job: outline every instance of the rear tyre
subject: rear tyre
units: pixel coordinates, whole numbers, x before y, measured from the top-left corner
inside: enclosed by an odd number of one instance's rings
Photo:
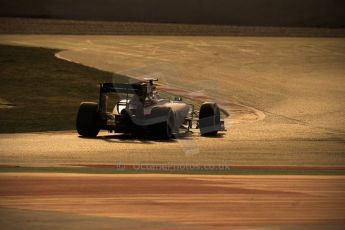
[[[199,116],[199,127],[201,135],[206,136],[213,136],[217,134],[220,129],[221,124],[220,117],[220,112],[219,108],[216,103],[206,102],[204,103],[203,103],[200,109]]]
[[[89,102],[84,102],[80,104],[80,105],[77,117],[76,126],[78,134],[82,136],[89,137],[96,137],[99,132],[100,128],[99,122],[97,114],[98,109],[98,105],[97,103]]]
[[[151,125],[150,130],[154,138],[161,139],[169,139],[173,137],[173,133],[175,132],[175,126],[174,115],[171,109],[172,108],[164,107],[157,107],[152,109],[151,114],[152,119],[154,119],[154,124]]]

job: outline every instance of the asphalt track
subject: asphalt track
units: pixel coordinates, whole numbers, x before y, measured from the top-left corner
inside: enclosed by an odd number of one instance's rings
[[[75,132],[24,134],[0,134],[0,159],[3,164],[30,165],[35,164],[103,163],[110,164],[118,161],[132,163],[144,162],[149,163],[166,162],[208,163],[238,165],[344,165],[345,135],[345,43],[343,38],[274,38],[264,37],[200,37],[136,36],[65,36],[43,35],[1,35],[0,43],[58,48],[63,50],[56,56],[78,63],[113,72],[127,74],[138,78],[152,76],[160,78],[160,82],[166,90],[172,89],[185,96],[207,100],[215,100],[232,115],[226,121],[228,132],[215,138],[199,137],[197,130],[192,137],[182,138],[168,142],[161,142],[146,140],[135,140],[121,136],[108,135],[104,133],[97,139],[83,139],[78,137]]]

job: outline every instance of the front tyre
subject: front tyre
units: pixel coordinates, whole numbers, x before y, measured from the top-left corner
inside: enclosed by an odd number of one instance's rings
[[[76,126],[78,134],[82,136],[89,137],[96,137],[100,130],[100,127],[97,113],[98,109],[98,105],[97,103],[89,102],[82,102],[80,105],[79,110],[77,116]]]
[[[201,106],[199,114],[199,126],[201,135],[205,136],[209,136],[216,135],[219,130],[221,129],[220,112],[219,108],[216,103],[206,102],[201,105]]]

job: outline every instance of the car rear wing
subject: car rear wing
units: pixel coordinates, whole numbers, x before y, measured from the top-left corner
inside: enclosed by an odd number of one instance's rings
[[[144,96],[146,97],[147,93],[147,83],[145,82],[138,82],[136,83],[101,83],[100,86],[100,91],[99,104],[98,111],[101,116],[105,117],[107,109],[107,94],[110,93],[122,94],[126,94],[126,101],[128,101],[128,95],[138,95],[139,97]]]
[[[147,93],[147,83],[145,82],[140,82],[136,83],[101,83],[100,86],[100,92],[103,93],[110,93],[129,94],[135,94],[140,96],[142,95],[146,95]]]

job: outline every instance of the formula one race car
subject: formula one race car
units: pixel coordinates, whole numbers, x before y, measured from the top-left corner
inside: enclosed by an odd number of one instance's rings
[[[160,98],[159,94],[156,90],[156,84],[152,83],[159,79],[149,79],[133,83],[100,83],[100,90],[99,103],[87,102],[81,102],[77,116],[76,127],[78,132],[81,136],[90,137],[95,137],[101,129],[106,130],[110,132],[132,134],[138,136],[146,136],[163,139],[167,139],[178,135],[182,132],[189,132],[193,127],[195,123],[195,128],[199,128],[201,135],[215,135],[219,131],[224,131],[224,121],[221,120],[220,111],[216,103],[206,102],[202,104],[199,111],[194,111],[194,105],[190,104],[184,103],[180,97],[176,97],[175,100],[164,99]],[[110,113],[107,109],[109,94],[115,94],[116,102],[114,107]]]

